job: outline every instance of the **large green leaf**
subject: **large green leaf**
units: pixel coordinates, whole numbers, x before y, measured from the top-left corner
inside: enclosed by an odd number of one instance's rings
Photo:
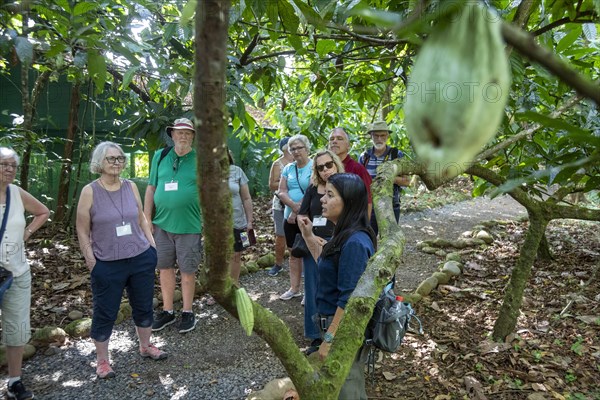
[[[537,122],[549,128],[552,128],[560,130],[564,130],[575,133],[588,134],[587,131],[569,123],[567,121],[550,117],[542,114],[531,111],[526,112],[514,114],[516,119],[522,121],[528,121]]]
[[[194,16],[197,2],[197,0],[189,0],[186,4],[182,10],[181,15],[180,24],[183,26],[190,24]]]
[[[322,57],[326,55],[330,52],[336,49],[336,43],[334,40],[328,39],[321,39],[317,42],[316,49],[317,53]]]
[[[300,22],[298,16],[297,16],[293,6],[286,0],[278,0],[278,10],[281,21],[283,25],[288,32],[297,33]]]
[[[81,15],[87,13],[91,11],[94,11],[99,8],[99,3],[94,2],[82,1],[84,2],[79,2],[74,6],[73,11],[73,16],[76,16]]]
[[[278,22],[279,22],[278,11],[278,1],[271,0],[266,2],[267,4],[266,10],[267,16],[270,22],[273,26],[277,26]]]
[[[135,75],[135,73],[139,70],[139,66],[135,66],[127,70],[123,76],[123,81],[121,87],[123,89],[127,89],[132,80]]]
[[[579,38],[582,32],[582,29],[580,25],[576,25],[572,27],[571,31],[562,38],[559,42],[556,47],[556,52],[561,52],[572,46],[575,41]]]
[[[317,27],[322,29],[326,27],[326,22],[321,17],[314,9],[307,4],[301,0],[293,0],[295,5],[301,12],[305,18],[307,22]]]
[[[88,54],[88,71],[94,82],[95,86],[95,91],[97,94],[101,93],[104,89],[104,85],[106,81],[107,70],[106,63],[104,56],[95,51],[90,51]]]

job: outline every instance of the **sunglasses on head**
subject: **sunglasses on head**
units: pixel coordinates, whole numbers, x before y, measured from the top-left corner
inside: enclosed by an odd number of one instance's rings
[[[334,164],[334,161],[328,161],[323,164],[319,165],[316,166],[317,170],[320,172],[324,171],[325,168],[329,169],[333,168]]]

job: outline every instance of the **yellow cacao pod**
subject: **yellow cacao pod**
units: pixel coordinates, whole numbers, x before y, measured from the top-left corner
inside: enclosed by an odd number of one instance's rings
[[[249,296],[244,288],[238,288],[235,293],[236,305],[240,323],[243,328],[249,337],[252,333],[254,322],[254,318],[252,302]]]
[[[405,123],[409,137],[420,162],[425,166],[429,177],[440,183],[456,176],[468,168],[471,160],[495,134],[502,120],[510,86],[510,69],[500,31],[502,20],[479,2],[470,1],[454,14],[439,22],[426,40],[418,54],[409,79],[405,107]]]

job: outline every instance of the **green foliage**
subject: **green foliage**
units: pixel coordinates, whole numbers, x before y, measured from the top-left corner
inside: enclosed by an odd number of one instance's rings
[[[309,2],[301,0],[247,1],[235,0],[232,5],[230,17],[226,106],[234,134],[243,141],[257,141],[300,133],[310,137],[315,149],[324,147],[332,127],[343,126],[352,134],[354,156],[370,144],[364,130],[368,123],[384,117],[392,127],[391,142],[412,156],[403,121],[407,79],[410,75],[414,57],[436,20],[453,9],[444,2],[435,1],[417,18],[413,18],[417,2],[398,2],[387,0],[340,2],[324,0]],[[157,2],[142,0],[128,3],[112,0],[103,3],[52,1],[32,3],[28,18],[34,23],[35,29],[23,29],[23,15],[11,7],[0,7],[0,45],[2,73],[9,73],[8,62],[13,56],[40,71],[51,71],[53,81],[64,75],[72,82],[93,81],[97,96],[101,93],[121,119],[115,133],[143,140],[152,151],[164,145],[164,128],[176,117],[191,115],[194,36],[192,24],[195,0]],[[509,58],[513,80],[506,116],[492,146],[510,139],[535,123],[540,126],[528,139],[518,141],[488,159],[485,166],[493,169],[508,181],[496,194],[519,187],[541,195],[540,185],[557,184],[575,190],[593,191],[600,183],[597,150],[600,146],[600,120],[596,106],[585,99],[551,116],[572,98],[574,91],[540,65],[531,63],[521,54],[513,50]],[[525,28],[533,32],[565,18],[569,20],[537,34],[537,41],[564,59],[581,73],[596,80],[600,74],[599,44],[596,25],[584,22],[597,20],[598,1],[585,0],[576,8],[569,2],[543,0],[540,7],[534,7]],[[491,2],[503,20],[511,21],[517,8],[510,1]],[[480,195],[491,189],[490,183],[476,180],[474,195]],[[248,112],[248,106],[262,110],[260,118]],[[263,131],[265,126],[276,128],[274,133]]]

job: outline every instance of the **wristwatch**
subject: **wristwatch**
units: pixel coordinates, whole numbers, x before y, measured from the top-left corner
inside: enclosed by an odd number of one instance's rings
[[[324,342],[329,343],[331,343],[333,340],[334,336],[335,335],[329,332],[326,332],[324,335]]]

